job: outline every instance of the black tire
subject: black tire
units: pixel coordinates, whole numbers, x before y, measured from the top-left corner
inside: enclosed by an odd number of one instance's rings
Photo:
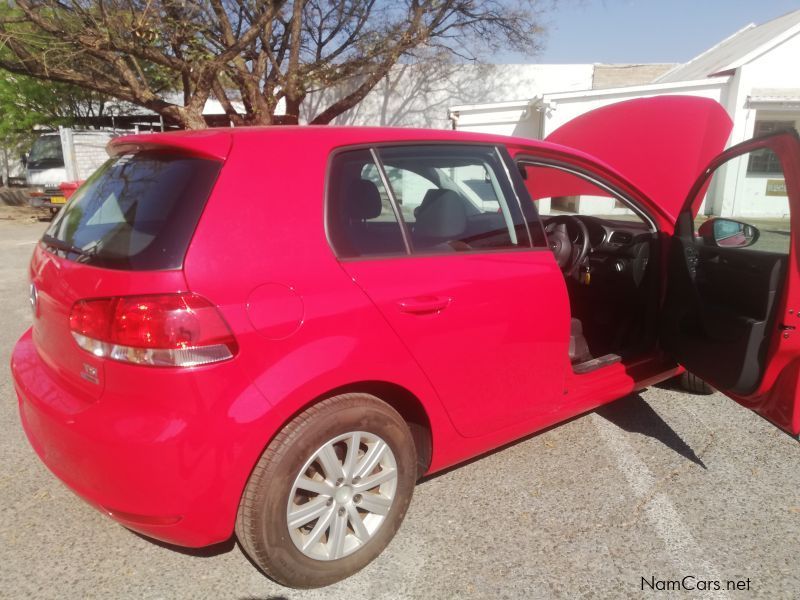
[[[417,463],[413,440],[407,424],[393,408],[373,395],[349,393],[327,399],[305,410],[284,427],[269,444],[251,473],[240,502],[235,529],[238,540],[248,556],[270,578],[283,585],[295,588],[313,588],[329,585],[356,573],[380,554],[396,533],[404,517],[411,499],[416,481]],[[397,474],[394,498],[387,514],[369,539],[353,552],[335,560],[316,559],[303,553],[292,539],[288,525],[287,508],[296,478],[307,463],[318,450],[336,437],[351,432],[367,432],[385,441],[394,457]]]
[[[684,390],[694,394],[705,395],[712,394],[714,390],[707,382],[693,374],[685,371],[680,378],[680,383]]]

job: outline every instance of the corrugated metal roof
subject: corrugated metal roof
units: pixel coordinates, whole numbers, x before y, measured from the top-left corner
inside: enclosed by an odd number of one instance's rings
[[[674,63],[652,63],[648,64],[594,64],[592,83],[592,89],[600,89],[645,84],[650,83],[657,77],[676,67]]]
[[[663,83],[699,79],[734,69],[748,62],[800,32],[800,9],[757,26],[753,24],[749,25],[688,62],[677,67],[654,81],[658,83]]]

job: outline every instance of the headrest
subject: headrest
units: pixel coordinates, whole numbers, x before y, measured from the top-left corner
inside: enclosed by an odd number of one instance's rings
[[[346,201],[345,210],[348,217],[354,220],[367,220],[377,218],[382,213],[382,204],[380,194],[377,186],[372,182],[367,180],[359,179],[353,182],[348,188],[346,192]]]
[[[438,188],[428,189],[424,196],[421,203],[413,210],[415,217],[429,205],[432,201],[448,191],[449,190]]]
[[[456,240],[465,232],[467,224],[466,211],[462,200],[457,193],[449,190],[445,190],[440,194],[434,195],[429,199],[427,193],[425,199],[429,201],[420,205],[416,217],[416,223],[414,229],[415,236],[439,240]]]

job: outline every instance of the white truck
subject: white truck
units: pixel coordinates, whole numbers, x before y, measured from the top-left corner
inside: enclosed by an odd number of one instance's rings
[[[116,134],[110,131],[96,130],[79,130],[68,128],[61,128],[56,132],[43,133],[34,142],[26,160],[26,172],[27,184],[30,189],[30,201],[32,206],[49,208],[51,213],[57,212],[66,200],[60,184],[67,183],[73,184],[85,180],[108,159],[106,145]]]

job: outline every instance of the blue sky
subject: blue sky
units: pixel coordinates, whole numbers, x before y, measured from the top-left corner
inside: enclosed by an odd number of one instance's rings
[[[800,9],[800,1],[796,0],[560,0],[555,9],[544,16],[548,31],[543,51],[532,60],[541,63],[571,63],[682,62],[686,61],[752,22],[759,24],[794,10]],[[501,54],[493,58],[498,62],[532,62],[530,57],[509,53]]]

